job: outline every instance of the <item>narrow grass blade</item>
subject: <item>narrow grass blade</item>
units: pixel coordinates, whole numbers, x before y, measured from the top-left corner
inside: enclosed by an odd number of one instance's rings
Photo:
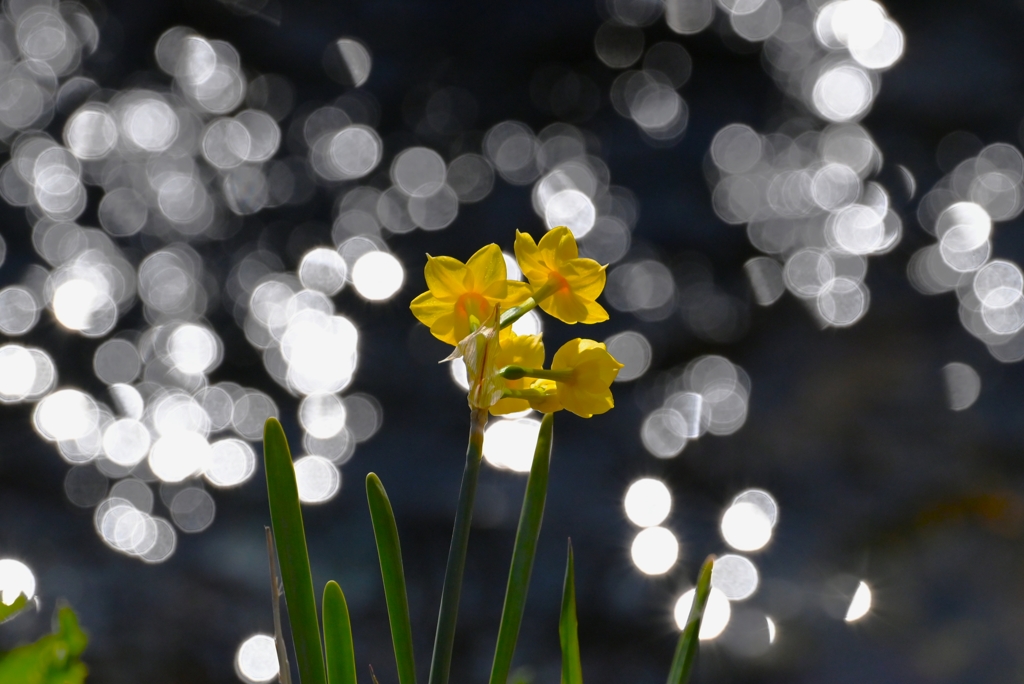
[[[366,490],[382,574],[400,684],[415,684],[416,679],[414,653],[404,572],[397,527],[390,502],[379,478],[373,473],[368,473],[366,480]]]
[[[507,684],[509,673],[521,623],[546,500],[552,440],[553,414],[547,414],[542,421],[519,521],[490,679],[490,684]]]
[[[280,605],[282,600],[281,585],[276,562],[276,553],[272,530],[269,527],[265,527],[266,539],[269,561],[272,600],[273,618],[275,633],[275,645],[279,667],[279,684],[291,684],[291,671],[287,653],[287,649],[283,634]]]
[[[704,611],[710,594],[712,570],[715,556],[711,555],[705,561],[700,571],[693,601],[685,627],[680,636],[671,666],[667,684],[686,684],[689,680],[699,647],[699,632]]]
[[[474,408],[471,412],[471,427],[464,471],[444,581],[428,684],[448,684],[451,660],[473,510],[482,455],[483,434],[488,411]]]
[[[571,539],[568,546],[567,568],[564,582],[559,631],[562,655],[562,669],[561,684],[582,684],[582,674],[578,633],[574,576],[574,559]]]
[[[326,684],[326,675],[306,541],[293,463],[285,434],[279,420],[270,417],[265,423],[264,440],[264,456],[272,525],[278,553],[279,565],[285,594],[301,684]]]
[[[322,607],[324,640],[328,680],[328,684],[357,684],[356,667],[352,631],[349,613],[345,596],[339,584],[332,580],[327,583],[324,590]]]

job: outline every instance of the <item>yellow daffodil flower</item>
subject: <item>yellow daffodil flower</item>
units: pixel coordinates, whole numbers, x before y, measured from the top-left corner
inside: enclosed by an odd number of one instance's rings
[[[604,413],[615,406],[610,387],[622,366],[607,350],[605,344],[592,340],[576,338],[562,346],[552,359],[551,370],[555,372],[566,370],[572,371],[566,379],[555,379],[558,401],[566,410],[585,418]]]
[[[410,307],[416,318],[429,327],[434,337],[455,346],[491,315],[496,305],[504,309],[523,303],[530,295],[529,285],[521,282],[508,280],[505,262],[498,245],[490,244],[480,249],[465,263],[448,256],[434,257],[428,255],[424,273],[429,290],[414,299]]]
[[[615,406],[610,387],[623,365],[611,356],[603,343],[578,338],[563,345],[555,355],[549,370],[513,365],[499,367],[498,373],[506,382],[524,379],[534,379],[526,389],[506,389],[502,396],[527,400],[534,409],[547,413],[564,409],[585,418],[606,412]]]
[[[533,298],[544,311],[566,323],[598,323],[608,319],[608,312],[595,301],[603,290],[606,280],[605,267],[591,259],[579,257],[575,238],[567,227],[562,226],[551,229],[537,244],[529,234],[517,232],[515,247],[516,257],[522,271],[533,289]]]
[[[517,335],[509,329],[503,331],[499,350],[493,367],[499,369],[513,365],[531,368],[540,368],[544,365],[545,355],[544,346],[540,335]],[[531,409],[530,401],[526,399],[505,397],[489,408],[492,415],[503,415]],[[503,380],[506,389],[521,390],[530,388],[531,382],[528,378],[513,380]]]

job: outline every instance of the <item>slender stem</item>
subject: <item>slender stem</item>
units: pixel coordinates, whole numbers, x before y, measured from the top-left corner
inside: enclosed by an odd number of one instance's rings
[[[499,325],[501,330],[511,325],[524,315],[536,307],[539,301],[532,297],[522,304],[507,310],[502,314]]]
[[[545,379],[557,381],[562,381],[571,380],[573,373],[573,369],[546,369],[540,368],[536,369],[523,367],[514,365],[509,365],[499,370],[498,374],[506,380],[517,380],[525,378],[530,378]]]
[[[528,389],[524,390],[506,389],[502,393],[502,398],[527,399],[525,400],[536,399],[545,399],[548,395],[544,390],[538,389]]]
[[[484,409],[472,409],[471,414],[471,426],[465,466],[445,576],[428,684],[447,684],[450,670],[452,652],[474,503],[482,455],[483,437],[488,412]]]
[[[534,292],[533,296],[520,305],[512,308],[503,313],[501,317],[499,327],[503,329],[509,326],[524,315],[533,309],[542,301],[548,298],[557,291],[564,281],[560,281],[553,278],[546,283]]]

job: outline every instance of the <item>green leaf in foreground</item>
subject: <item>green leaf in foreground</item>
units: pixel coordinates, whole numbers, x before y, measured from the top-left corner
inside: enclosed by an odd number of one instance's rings
[[[29,602],[27,596],[21,592],[10,606],[0,601],[0,623],[5,622],[18,614],[27,607]]]
[[[547,494],[554,414],[546,414],[542,421],[524,498],[517,532],[490,679],[490,684],[506,684],[522,620]]]
[[[405,579],[398,533],[392,507],[381,482],[374,473],[368,473],[366,480],[367,495],[381,569],[399,679],[399,684],[415,684],[416,679],[414,654]]]
[[[329,684],[357,684],[356,666],[350,617],[345,596],[339,584],[332,580],[325,586],[322,606],[324,641],[328,680]]]
[[[686,684],[689,680],[698,650],[699,640],[699,632],[703,615],[711,589],[711,576],[715,557],[711,554],[705,561],[700,571],[694,597],[685,627],[681,633],[673,659],[667,684]]]
[[[79,659],[88,642],[87,635],[81,630],[74,612],[68,606],[58,608],[55,633],[43,636],[35,642],[21,646],[0,657],[0,684],[82,684],[85,680],[88,670]]]
[[[582,674],[578,636],[574,574],[574,559],[572,546],[570,541],[568,547],[568,554],[566,572],[564,582],[559,631],[562,655],[562,667],[561,684],[582,684]]]
[[[279,420],[270,417],[265,423],[264,440],[264,455],[272,526],[285,595],[301,684],[326,684],[326,675],[306,541],[293,463],[285,434]]]

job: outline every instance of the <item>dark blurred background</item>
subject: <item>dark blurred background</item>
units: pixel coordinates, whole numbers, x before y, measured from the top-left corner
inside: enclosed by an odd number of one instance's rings
[[[646,47],[666,40],[684,46],[693,73],[678,90],[689,111],[681,134],[660,141],[617,112],[609,95],[621,70],[608,67],[595,51],[595,35],[616,10],[593,2],[499,3],[386,1],[332,4],[298,1],[243,7],[207,0],[88,4],[100,33],[99,46],[79,68],[103,89],[170,89],[171,78],[158,70],[153,48],[163,32],[178,25],[235,46],[247,78],[276,73],[292,84],[294,105],[283,119],[280,157],[306,158],[301,142],[290,142],[292,123],[351,90],[324,71],[324,51],[342,35],[359,39],[372,53],[368,116],[383,142],[382,162],[362,183],[384,190],[390,161],[406,147],[427,146],[449,159],[480,150],[484,134],[501,121],[518,120],[536,132],[564,120],[586,135],[587,151],[605,162],[613,185],[632,191],[637,215],[623,264],[649,259],[666,265],[680,289],[697,271],[712,288],[695,299],[677,294],[666,314],[610,310],[612,320],[583,332],[546,320],[549,350],[579,333],[601,339],[629,329],[650,342],[650,366],[637,380],[615,384],[616,409],[589,420],[558,416],[547,512],[515,664],[540,683],[559,677],[557,620],[567,536],[575,547],[583,673],[589,682],[656,682],[666,675],[677,633],[671,609],[707,554],[729,552],[718,525],[734,495],[751,486],[772,492],[780,513],[770,545],[753,554],[761,579],[756,593],[732,609],[771,616],[778,634],[763,650],[723,637],[704,643],[696,682],[1009,682],[1024,679],[1020,636],[1024,627],[1024,477],[1021,367],[998,359],[962,325],[954,294],[924,294],[907,277],[911,256],[936,241],[919,222],[918,201],[959,163],[998,141],[1017,147],[1024,98],[1024,5],[1007,0],[913,2],[888,0],[884,7],[906,36],[902,59],[879,75],[873,105],[861,121],[882,154],[875,173],[904,229],[894,249],[869,260],[870,307],[853,326],[828,326],[789,292],[771,306],[759,306],[743,264],[760,254],[741,225],[730,225],[715,211],[711,141],[727,124],[742,123],[762,134],[823,129],[829,122],[771,77],[761,43],[739,37],[722,7],[703,31],[679,34],[659,15],[636,22]],[[234,655],[245,637],[273,631],[263,526],[269,523],[262,467],[243,486],[211,492],[217,517],[201,534],[178,534],[174,555],[152,565],[112,550],[94,531],[94,509],[71,504],[64,484],[71,465],[33,429],[31,402],[2,408],[4,435],[0,449],[0,557],[21,560],[35,573],[40,611],[0,627],[3,650],[43,632],[58,599],[69,600],[92,638],[85,656],[94,682],[204,683],[238,681]],[[342,490],[332,501],[304,508],[315,586],[337,578],[350,598],[358,661],[373,666],[382,684],[397,681],[362,481],[369,470],[380,474],[394,505],[403,544],[421,675],[425,676],[462,466],[468,414],[461,391],[436,361],[448,353],[409,313],[408,302],[426,288],[421,271],[425,252],[465,259],[489,241],[510,253],[516,229],[541,236],[544,222],[531,208],[531,183],[514,185],[499,176],[484,200],[463,205],[445,230],[382,233],[407,272],[401,291],[385,302],[368,302],[347,286],[332,301],[359,328],[359,363],[348,392],[377,398],[383,425],[341,468]],[[451,680],[482,681],[489,671],[525,475],[485,466],[468,564]],[[687,362],[709,353],[725,357],[750,377],[746,422],[731,435],[703,435],[670,459],[645,450],[640,428]],[[311,175],[306,199],[235,218],[230,236],[193,246],[222,292],[240,256],[257,248],[276,255],[283,271],[295,271],[308,248],[331,244],[336,199],[347,189]],[[626,486],[642,475],[664,479],[675,502],[666,525],[680,539],[680,561],[660,577],[641,574],[629,556],[635,528],[622,511]],[[225,351],[209,382],[232,381],[271,395],[293,443],[301,443],[297,399],[272,380],[223,296],[203,313]],[[104,339],[71,334],[47,312],[23,340],[52,355],[60,381],[110,401],[93,371],[93,356]],[[3,285],[21,282],[29,265],[43,262],[33,249],[31,211],[0,204],[7,255],[0,272]],[[471,98],[459,127],[439,132],[422,124],[431,93],[453,87]],[[947,363],[967,363],[980,377],[980,396],[967,410],[951,411]],[[872,587],[871,610],[854,623],[826,610],[837,585],[849,600],[850,577]],[[1024,259],[1019,219],[1010,217],[992,232],[992,257]],[[692,322],[713,297],[726,297],[738,322],[723,335]],[[135,266],[164,239],[143,234],[116,239]],[[574,90],[563,100],[545,96],[545,83],[564,73],[575,73]],[[116,329],[145,329],[141,303],[123,313]],[[79,225],[96,225],[100,190],[91,189]],[[46,128],[58,141],[69,112],[58,112]]]

